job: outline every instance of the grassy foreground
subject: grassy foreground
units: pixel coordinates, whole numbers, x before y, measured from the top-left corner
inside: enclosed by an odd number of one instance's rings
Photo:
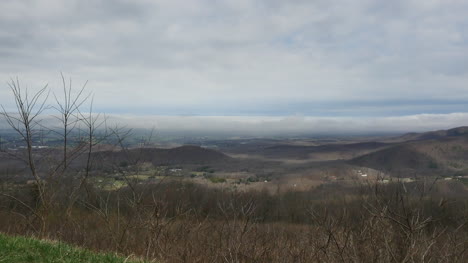
[[[10,263],[25,262],[71,262],[106,262],[110,263],[127,262],[142,262],[140,261],[131,261],[113,254],[96,253],[83,249],[74,247],[63,243],[42,241],[36,239],[23,237],[12,237],[0,234],[0,263],[6,262]]]

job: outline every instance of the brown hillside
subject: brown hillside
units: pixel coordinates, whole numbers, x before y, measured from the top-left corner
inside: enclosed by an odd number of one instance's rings
[[[400,145],[368,154],[358,157],[350,161],[350,163],[355,165],[372,168],[378,170],[394,173],[395,176],[402,172],[405,173],[417,171],[422,172],[428,172],[432,174],[438,167],[436,161],[428,155],[421,152],[416,148],[411,145]]]
[[[332,155],[336,157],[335,159],[348,159],[387,147],[392,144],[377,142],[364,142],[362,143],[336,144],[329,144],[317,146],[308,146],[286,145],[277,145],[266,148],[262,150],[261,154],[266,157],[271,158],[282,158],[305,159],[326,155],[330,156]]]

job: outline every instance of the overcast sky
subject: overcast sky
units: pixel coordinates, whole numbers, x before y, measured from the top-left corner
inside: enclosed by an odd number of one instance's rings
[[[338,118],[344,117],[355,118],[394,117],[424,114],[446,115],[457,112],[468,112],[468,0],[336,0],[250,0],[1,0],[0,5],[0,78],[4,84],[12,77],[18,76],[23,84],[30,88],[37,88],[48,83],[53,90],[60,87],[60,72],[71,78],[77,87],[89,79],[88,89],[94,93],[97,110],[115,114],[153,115],[244,116],[304,116]],[[6,84],[0,90],[0,103],[9,107],[11,103]]]

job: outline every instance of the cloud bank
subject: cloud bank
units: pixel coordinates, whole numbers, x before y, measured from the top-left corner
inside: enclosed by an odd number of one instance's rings
[[[353,135],[376,134],[397,134],[409,132],[420,132],[443,129],[448,129],[468,124],[468,113],[453,113],[449,114],[426,114],[391,117],[365,118],[321,117],[291,116],[286,117],[252,116],[169,116],[150,116],[116,115],[109,115],[109,124],[124,124],[136,128],[154,128],[158,132],[195,133],[200,136],[207,135],[220,134],[258,136],[293,135],[309,136],[328,135]]]
[[[135,129],[140,131],[153,129],[158,134],[171,137],[197,136],[201,137],[206,136],[234,137],[243,136],[255,137],[270,136],[298,136],[303,137],[326,136],[380,135],[401,134],[411,132],[422,132],[454,128],[462,126],[468,126],[468,113],[451,113],[449,114],[422,114],[402,116],[384,117],[317,117],[294,115],[296,116],[173,116],[118,114],[94,115],[98,118],[99,129],[106,127],[115,128]],[[57,116],[44,114],[37,119],[41,124],[38,129],[43,126],[52,129],[61,129]],[[10,129],[4,118],[0,118],[0,129]],[[78,124],[75,128],[80,129],[83,127]]]

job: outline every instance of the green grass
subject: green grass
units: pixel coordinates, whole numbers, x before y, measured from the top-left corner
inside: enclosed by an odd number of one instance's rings
[[[468,186],[468,178],[459,178],[458,180],[464,184],[466,186]]]
[[[226,179],[225,178],[215,177],[210,177],[207,179],[213,183],[222,183],[226,182]]]
[[[205,172],[192,171],[191,174],[194,174],[196,176],[204,176],[205,174]]]
[[[144,180],[148,180],[151,175],[139,174],[135,175],[128,175],[127,178],[129,179]]]
[[[144,262],[142,261],[131,261],[110,253],[96,253],[83,249],[74,247],[60,242],[42,241],[36,239],[23,237],[12,237],[0,234],[0,262],[10,263],[29,262],[48,262],[46,263],[63,262],[67,263],[76,262],[106,262],[110,263],[125,262]]]

